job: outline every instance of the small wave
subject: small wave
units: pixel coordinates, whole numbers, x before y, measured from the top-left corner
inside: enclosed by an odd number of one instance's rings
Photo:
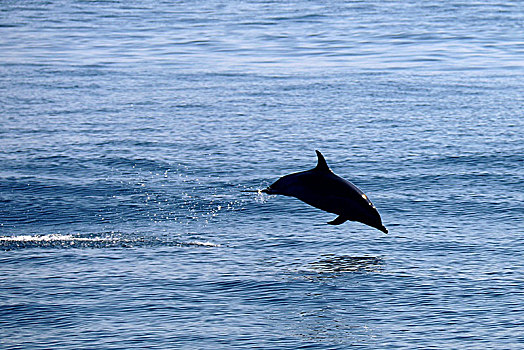
[[[30,235],[8,236],[0,236],[0,242],[41,242],[64,241],[79,241],[90,242],[109,241],[114,239],[110,237],[95,237],[91,238],[87,237],[79,237],[71,235],[53,234],[49,234],[47,235],[40,235],[34,236]]]
[[[193,241],[185,242],[176,240],[166,237],[152,237],[116,234],[93,234],[89,235],[71,234],[47,234],[45,235],[28,235],[6,236],[0,236],[0,250],[12,250],[32,248],[122,248],[141,247],[184,246],[215,247],[220,247],[220,245],[207,241]]]
[[[220,244],[216,244],[211,242],[203,242],[197,241],[194,241],[186,243],[186,245],[200,246],[207,247],[218,247],[222,246]]]

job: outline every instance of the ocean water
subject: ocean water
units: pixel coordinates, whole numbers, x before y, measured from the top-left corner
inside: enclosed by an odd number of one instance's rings
[[[524,345],[524,141],[524,3],[520,1],[285,1],[2,1],[0,12],[0,349],[14,349],[522,349]],[[337,227],[325,224],[335,217],[291,198],[240,192],[265,187],[282,175],[311,168],[316,164],[315,149],[321,150],[334,172],[358,185],[376,205],[390,234],[351,221]]]

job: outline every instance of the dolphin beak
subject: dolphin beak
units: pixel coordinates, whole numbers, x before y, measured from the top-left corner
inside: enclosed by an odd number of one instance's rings
[[[388,231],[386,227],[384,226],[379,227],[378,229],[386,234],[388,234]]]
[[[270,187],[268,187],[264,189],[260,191],[260,192],[271,195],[274,194],[280,194],[272,188]]]

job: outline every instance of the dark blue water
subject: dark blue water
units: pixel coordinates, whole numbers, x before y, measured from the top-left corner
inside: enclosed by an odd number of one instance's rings
[[[7,349],[226,349],[249,348],[280,349],[417,349],[520,349],[524,347],[524,194],[524,59],[524,4],[519,1],[312,2],[230,1],[171,2],[133,1],[3,1],[0,12],[0,347]],[[315,149],[321,149],[333,171],[357,184],[375,203],[390,234],[353,222],[334,227],[325,223],[335,217],[290,198],[244,193],[240,190],[263,188],[285,174],[312,168],[316,164]]]

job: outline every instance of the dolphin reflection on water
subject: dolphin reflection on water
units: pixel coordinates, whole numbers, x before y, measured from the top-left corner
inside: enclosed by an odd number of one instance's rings
[[[322,154],[316,149],[318,160],[317,166],[311,170],[290,174],[282,177],[266,189],[255,191],[273,195],[281,195],[294,197],[316,208],[339,215],[338,217],[327,223],[333,225],[339,225],[347,221],[357,221],[377,229],[385,233],[389,233],[382,223],[381,218],[376,208],[366,195],[357,187],[350,182],[334,174],[328,166]]]
[[[310,263],[309,266],[313,271],[320,273],[335,273],[358,272],[376,272],[382,269],[384,263],[383,258],[371,256],[337,256],[329,254],[330,255],[324,255],[322,259],[315,262]]]

